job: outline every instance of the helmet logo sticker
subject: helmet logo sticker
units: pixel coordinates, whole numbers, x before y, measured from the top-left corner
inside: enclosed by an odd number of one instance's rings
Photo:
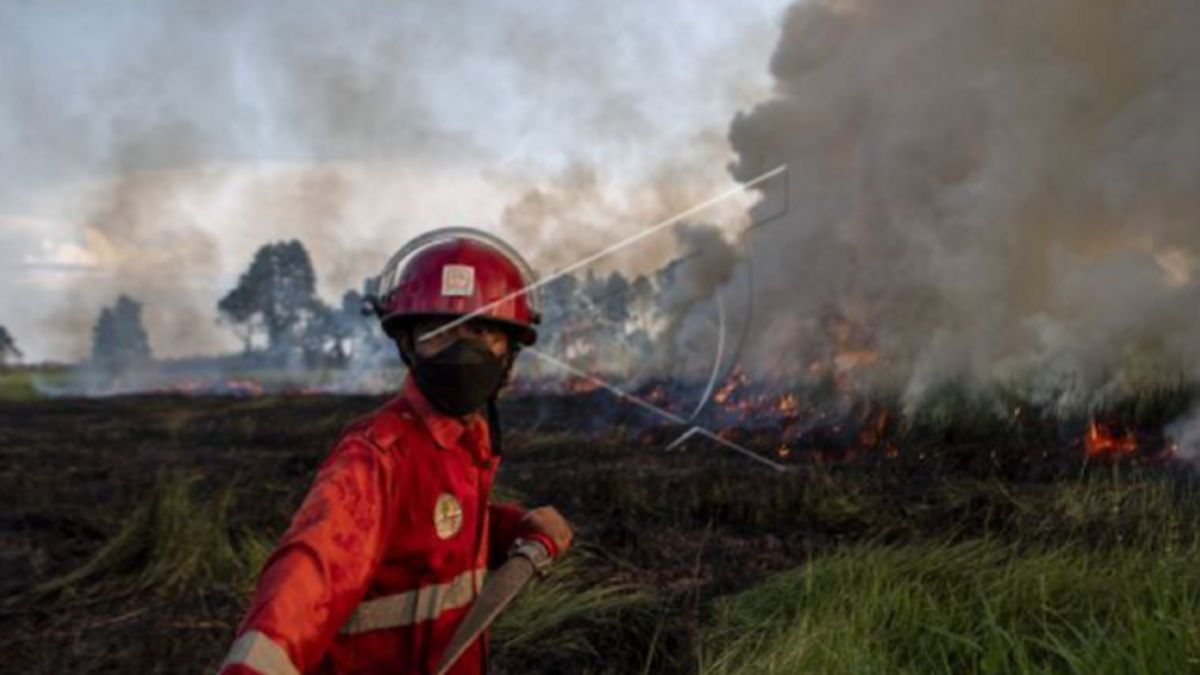
[[[474,296],[475,284],[475,268],[467,265],[449,264],[442,267],[442,280],[441,295],[446,296]]]
[[[443,493],[438,496],[435,506],[433,517],[436,534],[442,540],[448,539],[458,533],[462,527],[463,515],[462,507],[457,499],[451,493]]]

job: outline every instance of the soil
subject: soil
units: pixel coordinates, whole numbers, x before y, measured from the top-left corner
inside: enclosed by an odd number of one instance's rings
[[[172,673],[214,670],[228,648],[245,596],[226,588],[200,589],[181,595],[79,593],[31,602],[27,590],[78,568],[98,552],[145,499],[164,470],[197,475],[201,491],[212,493],[233,485],[230,528],[277,534],[285,526],[317,467],[345,424],[383,402],[378,397],[314,396],[242,398],[142,396],[101,399],[60,399],[0,404],[0,599],[1,671],[29,673],[106,672]],[[628,581],[659,591],[672,618],[666,637],[678,652],[688,654],[712,598],[748,587],[770,573],[795,566],[817,552],[857,539],[906,541],[945,526],[946,512],[922,512],[922,496],[947,475],[1035,484],[1080,471],[1080,449],[1031,432],[1019,446],[992,446],[970,439],[938,439],[926,450],[888,457],[875,447],[843,452],[831,470],[829,454],[796,448],[790,472],[778,473],[698,438],[671,452],[663,450],[681,429],[651,426],[636,410],[609,410],[598,424],[596,394],[569,397],[522,397],[505,403],[506,442],[498,489],[531,505],[554,504],[571,520],[582,548],[590,553],[589,574],[606,581]],[[866,522],[851,508],[839,513],[835,499],[818,503],[814,485],[832,475],[855,474],[859,500],[869,500],[878,513],[897,512],[893,525]],[[571,664],[528,662],[527,656],[497,653],[495,667],[501,672],[560,672]],[[996,506],[968,496],[951,511],[960,526]],[[734,437],[751,445],[763,430],[735,430]],[[689,670],[686,661],[663,668]]]

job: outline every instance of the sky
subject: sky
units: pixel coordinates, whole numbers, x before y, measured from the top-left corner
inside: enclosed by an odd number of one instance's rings
[[[359,284],[409,237],[441,225],[478,224],[510,238],[542,269],[553,268],[735,184],[728,167],[733,157],[727,138],[732,119],[771,95],[770,61],[787,3],[775,0],[600,4],[583,2],[283,3],[189,0],[182,2],[11,2],[0,6],[0,203],[0,318],[30,361],[76,359],[86,355],[96,314],[123,292],[142,299],[153,350],[161,357],[211,353],[237,348],[233,334],[215,322],[215,305],[264,242],[298,237],[312,252],[326,301]]]

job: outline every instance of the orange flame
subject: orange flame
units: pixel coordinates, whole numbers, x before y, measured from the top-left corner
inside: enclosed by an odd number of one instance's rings
[[[248,396],[260,396],[264,394],[264,389],[261,383],[257,381],[248,379],[231,379],[226,381],[225,386],[229,391]]]
[[[585,377],[571,376],[566,379],[564,383],[564,387],[568,392],[578,394],[593,391],[600,386],[595,379]]]
[[[1138,451],[1138,442],[1135,436],[1131,431],[1119,436],[1112,433],[1106,428],[1092,419],[1084,438],[1084,445],[1088,457],[1092,458],[1107,455],[1130,455]]]
[[[737,390],[749,383],[749,378],[741,367],[737,366],[731,374],[728,380],[714,393],[713,398],[716,403],[723,406]]]
[[[793,393],[789,392],[780,396],[774,408],[782,415],[788,417],[796,417],[799,413],[800,405],[797,397]]]
[[[647,402],[660,406],[665,405],[667,398],[665,388],[661,385],[655,385],[644,397]]]

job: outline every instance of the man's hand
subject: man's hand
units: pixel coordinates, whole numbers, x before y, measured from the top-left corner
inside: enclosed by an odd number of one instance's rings
[[[542,534],[553,540],[559,557],[570,547],[573,537],[573,532],[564,517],[552,506],[545,506],[532,509],[524,516],[521,522],[524,527]]]

